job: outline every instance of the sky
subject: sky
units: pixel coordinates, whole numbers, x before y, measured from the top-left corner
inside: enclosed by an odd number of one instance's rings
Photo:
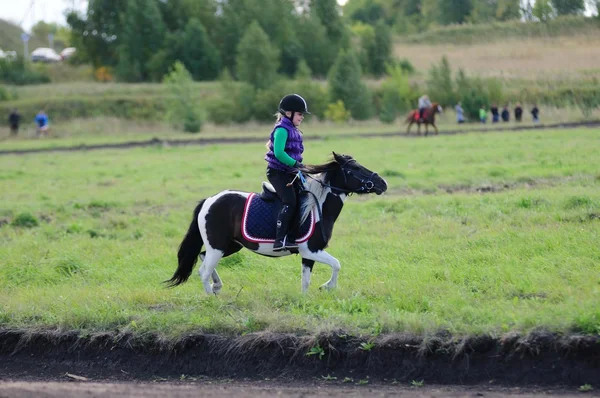
[[[0,19],[7,20],[21,26],[26,31],[30,31],[31,27],[39,21],[52,22],[58,23],[62,25],[66,25],[64,13],[74,7],[76,10],[83,11],[87,10],[87,0],[0,0]]]
[[[77,10],[83,12],[87,9],[87,0],[0,0],[0,19],[5,19],[20,25],[24,30],[29,31],[33,25],[39,21],[53,22],[66,26],[65,11],[70,10],[74,7]],[[338,0],[338,3],[343,4],[348,0]]]

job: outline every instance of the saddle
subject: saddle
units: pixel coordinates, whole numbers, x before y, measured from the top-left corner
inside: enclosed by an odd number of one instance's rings
[[[250,193],[246,201],[242,218],[241,231],[244,238],[249,241],[259,243],[274,243],[276,234],[276,228],[277,216],[281,208],[281,202],[272,185],[267,182],[262,182],[262,194]],[[303,224],[298,226],[300,216],[299,211],[302,201],[301,199],[292,225],[296,226],[296,242],[301,243],[305,242],[314,234],[316,220],[313,208]]]

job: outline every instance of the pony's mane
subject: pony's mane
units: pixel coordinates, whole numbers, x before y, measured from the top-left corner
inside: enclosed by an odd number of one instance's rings
[[[333,159],[327,163],[320,165],[306,165],[305,168],[305,173],[308,174],[312,175],[325,173],[336,169],[339,168],[339,163],[334,159]]]
[[[304,173],[310,175],[306,180],[306,189],[314,195],[308,194],[306,200],[303,201],[300,210],[301,211],[300,224],[301,224],[307,219],[310,214],[311,210],[317,206],[317,202],[323,202],[326,196],[331,191],[330,187],[325,186],[329,183],[330,177],[328,173],[339,169],[340,165],[335,159],[333,159],[327,163],[319,165],[306,165]]]

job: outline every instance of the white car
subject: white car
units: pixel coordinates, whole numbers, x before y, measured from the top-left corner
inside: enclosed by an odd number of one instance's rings
[[[68,48],[63,49],[60,54],[61,59],[65,60],[72,56],[76,51],[76,48],[72,47],[68,47]]]
[[[58,62],[62,60],[62,59],[53,49],[49,48],[36,48],[31,54],[31,62]]]

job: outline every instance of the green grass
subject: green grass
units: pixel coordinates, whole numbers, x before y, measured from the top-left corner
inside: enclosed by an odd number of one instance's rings
[[[600,231],[600,173],[599,138],[594,130],[570,130],[440,136],[425,140],[387,139],[334,139],[307,144],[307,163],[322,163],[331,151],[353,154],[360,162],[387,177],[390,192],[383,196],[352,196],[340,216],[328,251],[342,262],[338,290],[328,293],[317,290],[330,276],[330,268],[316,263],[308,296],[300,293],[300,258],[268,259],[245,251],[222,261],[218,269],[225,285],[219,297],[206,297],[196,275],[183,286],[168,291],[159,284],[174,273],[177,247],[188,227],[196,201],[225,188],[257,190],[264,179],[263,144],[177,148],[162,148],[0,157],[0,189],[3,193],[0,226],[0,327],[75,329],[85,331],[155,332],[172,338],[194,330],[237,334],[259,330],[313,332],[343,329],[355,333],[411,332],[425,335],[444,329],[457,334],[523,332],[539,328],[562,332],[600,333],[600,288],[598,239]]]

